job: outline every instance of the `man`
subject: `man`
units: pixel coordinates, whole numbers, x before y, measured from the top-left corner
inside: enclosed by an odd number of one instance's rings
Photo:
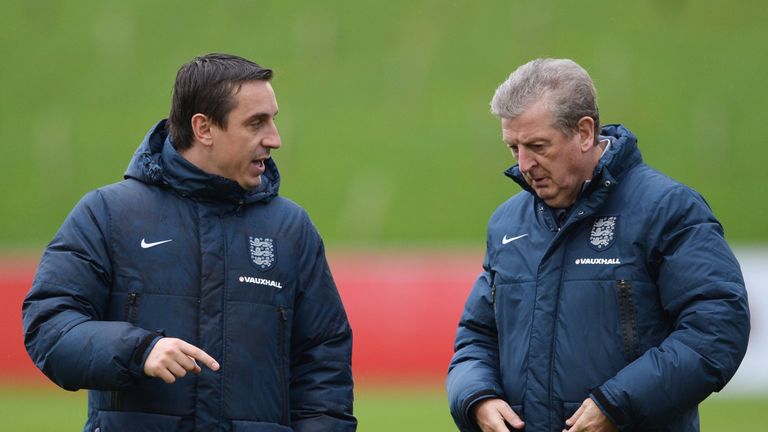
[[[469,296],[459,326],[447,383],[452,415],[461,430],[504,431],[699,431],[698,404],[712,392],[721,390],[735,372],[746,351],[749,329],[747,297],[739,266],[723,236],[723,230],[700,195],[643,164],[635,136],[622,125],[608,125],[601,130],[594,86],[587,72],[570,60],[538,59],[519,67],[496,91],[491,104],[493,113],[501,119],[503,139],[519,163],[505,172],[524,189],[497,208],[489,223],[484,269]]]
[[[355,431],[356,421],[352,414],[351,331],[324,255],[323,243],[304,210],[278,194],[280,176],[270,153],[282,145],[275,122],[278,107],[270,81],[273,72],[238,56],[210,53],[182,66],[177,74],[170,116],[151,129],[135,153],[122,182],[88,193],[71,213],[43,255],[32,287],[23,304],[25,342],[32,360],[54,382],[67,390],[90,388],[86,431]]]

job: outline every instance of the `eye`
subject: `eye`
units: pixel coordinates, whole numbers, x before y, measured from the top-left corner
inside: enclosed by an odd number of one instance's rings
[[[536,154],[541,154],[545,151],[547,147],[545,143],[535,143],[530,146],[531,151]]]

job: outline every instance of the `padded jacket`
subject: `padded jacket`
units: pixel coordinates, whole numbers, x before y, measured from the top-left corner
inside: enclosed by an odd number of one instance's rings
[[[620,431],[699,431],[698,404],[714,391],[721,390],[735,372],[746,351],[750,327],[747,295],[738,263],[724,238],[723,230],[701,195],[644,164],[633,134],[621,125],[608,125],[602,132],[612,143],[598,163],[593,176],[561,224],[556,223],[554,212],[535,195],[515,165],[505,173],[525,189],[501,205],[490,219],[484,269],[472,289],[459,324],[447,384],[451,412],[461,431],[478,430],[471,410],[480,399],[501,397],[525,420],[527,432],[558,432],[587,397],[591,397]]]
[[[68,390],[89,389],[87,431],[355,431],[356,421],[352,414],[351,329],[326,261],[322,241],[303,208],[278,195],[280,177],[275,163],[269,158],[260,188],[247,192],[231,180],[205,173],[181,157],[172,147],[163,120],[150,130],[133,157],[123,181],[90,192],[77,204],[43,254],[33,285],[23,304],[24,340],[32,360],[55,383]],[[203,349],[222,365],[217,373],[204,367],[200,375],[188,374],[171,385],[143,374],[143,363],[160,336],[177,337]]]

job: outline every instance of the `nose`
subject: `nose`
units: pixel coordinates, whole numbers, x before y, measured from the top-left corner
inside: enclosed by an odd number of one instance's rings
[[[270,125],[271,131],[270,129],[264,138],[262,139],[262,146],[274,149],[279,149],[281,146],[281,139],[277,127],[276,123],[272,120]]]
[[[529,150],[526,149],[525,146],[520,146],[518,149],[517,159],[520,171],[525,174],[528,174],[533,167],[534,167],[536,163],[535,159]]]

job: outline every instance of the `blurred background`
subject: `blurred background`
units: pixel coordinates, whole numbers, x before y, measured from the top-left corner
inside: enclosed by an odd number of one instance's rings
[[[15,430],[78,430],[86,419],[84,392],[69,393],[46,381],[25,355],[21,335],[20,306],[41,252],[78,199],[91,189],[120,180],[130,157],[147,130],[167,113],[177,67],[198,55],[210,52],[232,52],[274,69],[283,148],[273,154],[283,176],[281,192],[307,209],[324,237],[333,270],[355,332],[356,411],[362,431],[454,430],[442,386],[462,305],[481,264],[487,219],[498,204],[520,189],[501,174],[513,162],[501,140],[499,124],[487,107],[494,90],[518,65],[537,57],[570,57],[588,69],[597,86],[603,123],[623,123],[637,135],[646,162],[704,194],[720,221],[745,270],[753,316],[753,333],[747,359],[730,385],[702,405],[703,430],[762,430],[768,399],[767,343],[768,217],[768,150],[763,130],[766,118],[768,11],[760,2],[653,0],[622,2],[418,0],[230,1],[3,0],[0,23],[0,130],[3,134],[0,161],[0,341],[0,420]],[[55,415],[37,416],[42,404]]]

